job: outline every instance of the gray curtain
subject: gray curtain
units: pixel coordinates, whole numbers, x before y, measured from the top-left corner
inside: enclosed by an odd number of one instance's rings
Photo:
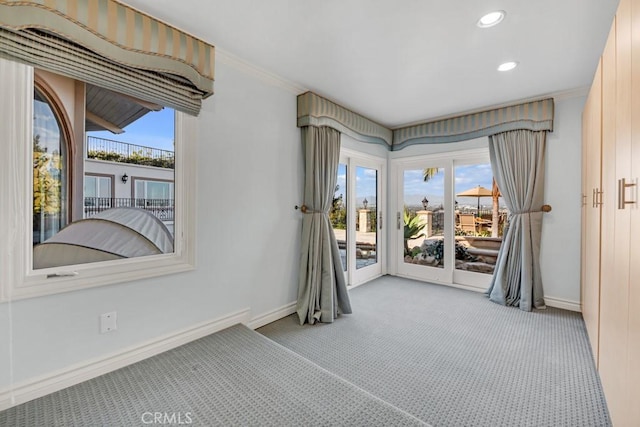
[[[339,249],[330,223],[329,216],[336,184],[340,149],[340,131],[327,127],[306,126],[301,128],[305,165],[304,205],[309,209],[303,217],[302,239],[297,310],[301,326],[306,321],[311,324],[317,322],[332,323],[339,313],[351,313],[351,307],[340,259]]]
[[[531,311],[532,307],[545,308],[539,260],[541,235],[544,175],[544,159],[546,131],[515,130],[489,136],[489,145],[492,171],[510,214],[497,260],[492,282],[487,292],[491,301],[504,305],[517,306],[526,311]]]

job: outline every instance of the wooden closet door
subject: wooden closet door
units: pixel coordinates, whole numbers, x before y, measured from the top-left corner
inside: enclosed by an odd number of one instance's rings
[[[631,174],[627,178],[637,186],[628,188],[625,198],[636,203],[627,205],[630,217],[630,234],[631,238],[629,254],[630,258],[629,293],[629,316],[627,368],[628,372],[629,392],[633,403],[629,409],[629,420],[640,424],[640,405],[638,401],[640,397],[640,239],[640,208],[638,204],[640,168],[640,41],[638,37],[640,33],[640,0],[633,0],[632,5],[632,29],[634,36],[632,51],[632,113]]]
[[[615,279],[613,268],[614,263],[613,238],[615,233],[616,175],[615,170],[616,142],[616,21],[615,18],[602,57],[602,165],[601,174],[603,203],[601,209],[600,302],[599,335],[599,344],[597,364],[603,386],[607,390],[616,386],[614,382],[610,381],[609,372],[615,368],[615,352],[611,346],[615,344],[615,339],[608,335],[609,331],[615,328],[615,321],[610,317],[615,308],[616,299],[611,296],[610,291],[612,284]],[[609,394],[605,394],[609,402]]]
[[[590,341],[593,355],[597,366],[598,354],[599,328],[600,284],[600,219],[599,192],[601,188],[600,178],[601,166],[601,149],[602,73],[601,64],[598,64],[594,80],[583,113],[583,191],[586,198],[586,203],[583,209],[583,253],[581,289],[581,309]]]
[[[618,179],[629,175],[631,162],[631,93],[632,89],[631,50],[632,43],[631,20],[631,0],[621,0],[615,22],[615,93],[613,117],[615,121],[613,130],[603,120],[603,168],[604,202],[602,214],[602,260],[600,330],[600,349],[599,370],[608,405],[614,425],[621,426],[632,425],[629,419],[630,405],[627,363],[628,351],[629,289],[629,268],[630,222],[629,209],[621,210],[617,208],[617,189]],[[605,58],[604,75],[604,96],[610,90],[606,62],[612,60]],[[603,105],[606,119],[610,119],[608,107],[609,98]],[[605,50],[605,56],[613,55]]]

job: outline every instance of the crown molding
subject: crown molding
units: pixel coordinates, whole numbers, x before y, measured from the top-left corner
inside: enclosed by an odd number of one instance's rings
[[[590,86],[583,86],[576,88],[570,89],[563,91],[555,92],[549,95],[549,97],[553,97],[555,101],[567,100],[581,97],[585,97],[589,94]]]
[[[296,95],[309,91],[308,89],[301,85],[255,65],[223,49],[216,47],[216,60],[237,70],[252,76],[270,85],[278,87]]]

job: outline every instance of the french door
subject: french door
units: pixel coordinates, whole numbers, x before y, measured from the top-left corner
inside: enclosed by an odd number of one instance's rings
[[[338,170],[337,181],[330,218],[341,255],[342,266],[346,281],[351,286],[356,286],[381,275],[383,271],[384,260],[385,226],[383,214],[384,206],[382,187],[385,180],[384,160],[343,150]]]
[[[395,160],[392,165],[396,178],[397,197],[396,210],[396,227],[397,235],[395,247],[398,275],[437,283],[457,285],[479,289],[486,289],[490,282],[501,241],[500,231],[507,213],[494,203],[499,194],[493,194],[491,167],[486,149]]]

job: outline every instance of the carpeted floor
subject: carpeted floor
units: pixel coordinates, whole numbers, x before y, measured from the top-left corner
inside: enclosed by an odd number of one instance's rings
[[[241,325],[238,325],[108,374],[4,411],[0,413],[0,426],[122,426],[165,425],[221,426],[302,426],[307,425],[330,426],[417,426],[426,424],[328,372],[290,351]]]
[[[258,333],[238,325],[138,363],[10,409],[0,413],[0,426],[129,426],[153,424],[211,426],[303,426],[307,425],[374,426],[432,425],[437,426],[611,426],[598,377],[593,364],[584,324],[579,314],[556,309],[528,313],[490,303],[482,294],[386,276],[350,291],[355,315],[341,316],[335,323],[301,327],[293,315],[261,328]]]
[[[552,308],[529,313],[491,303],[483,294],[386,276],[351,290],[353,314],[340,317],[335,323],[301,327],[294,315],[265,326],[259,332],[361,388],[435,426],[611,426],[600,383],[594,366],[584,325],[580,314]]]

